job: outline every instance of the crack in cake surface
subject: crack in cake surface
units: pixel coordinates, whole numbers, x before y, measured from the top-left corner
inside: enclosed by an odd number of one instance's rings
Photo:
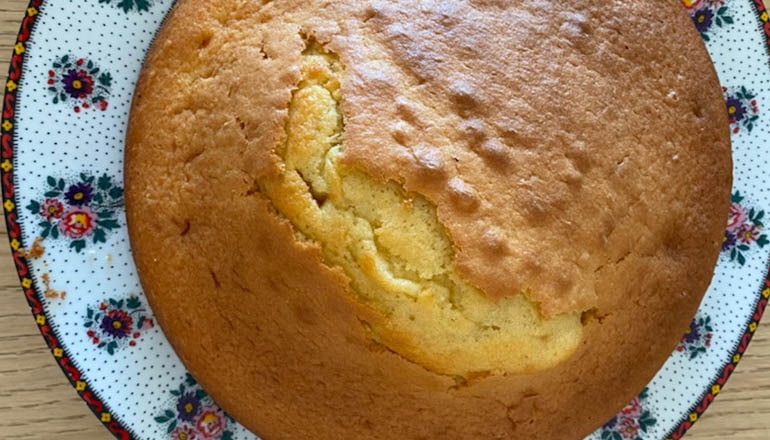
[[[365,303],[380,311],[387,318],[380,324],[371,323],[370,333],[389,349],[436,373],[461,376],[479,372],[506,373],[530,372],[551,367],[566,359],[575,351],[582,338],[580,314],[564,314],[545,319],[524,293],[494,301],[468,282],[454,269],[452,244],[447,232],[438,219],[435,206],[420,194],[408,193],[396,182],[378,182],[361,171],[344,165],[340,160],[344,152],[342,137],[344,127],[340,79],[344,68],[337,57],[311,41],[303,54],[301,69],[302,77],[293,94],[289,107],[284,140],[274,151],[281,161],[281,171],[276,175],[258,179],[259,190],[270,199],[277,212],[290,221],[298,234],[319,246],[326,264],[342,269],[349,279],[351,288]]]

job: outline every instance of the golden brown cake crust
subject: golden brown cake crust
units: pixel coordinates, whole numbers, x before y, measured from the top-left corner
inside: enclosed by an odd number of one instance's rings
[[[677,1],[603,2],[580,0],[568,4],[539,1],[303,1],[179,0],[152,47],[137,87],[127,135],[126,182],[129,229],[142,283],[163,330],[191,372],[227,411],[264,438],[471,439],[537,438],[575,440],[597,427],[641,389],[663,362],[694,313],[710,279],[720,245],[731,184],[729,132],[719,84],[702,43]],[[294,228],[277,211],[255,182],[279,172],[282,164],[274,149],[284,140],[289,104],[301,77],[301,55],[311,39],[338,57],[345,68],[341,81],[344,163],[382,182],[394,182],[432,202],[453,244],[456,269],[494,300],[524,293],[548,316],[589,311],[579,349],[566,361],[544,371],[463,379],[437,374],[372,341],[364,323],[384,321],[382,316],[352,295],[345,272],[325,264],[318,246],[296,239]]]

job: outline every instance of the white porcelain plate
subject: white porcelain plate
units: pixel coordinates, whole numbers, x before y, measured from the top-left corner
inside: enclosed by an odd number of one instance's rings
[[[97,417],[117,438],[151,440],[171,438],[176,440],[249,439],[256,438],[219,409],[188,374],[156,324],[140,288],[127,239],[122,183],[123,142],[130,100],[145,52],[173,0],[33,0],[29,4],[14,51],[5,93],[1,129],[0,165],[5,213],[13,255],[25,293],[41,332],[67,377]],[[680,438],[714,399],[744,353],[770,296],[768,273],[770,232],[764,225],[770,215],[770,145],[770,71],[768,14],[760,0],[683,0],[708,47],[719,72],[733,132],[735,176],[732,207],[726,226],[723,249],[712,285],[689,330],[656,377],[632,403],[589,438],[607,440]]]

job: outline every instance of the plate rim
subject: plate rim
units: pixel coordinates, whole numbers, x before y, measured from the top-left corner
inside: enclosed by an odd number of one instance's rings
[[[58,365],[80,398],[99,421],[116,438],[123,440],[139,440],[135,433],[110,411],[110,405],[82,379],[83,374],[70,356],[70,350],[62,345],[56,330],[50,326],[48,314],[43,305],[43,297],[38,282],[31,273],[29,263],[23,252],[24,246],[20,223],[17,218],[17,200],[14,164],[16,145],[15,141],[16,105],[18,86],[23,75],[26,47],[44,6],[49,2],[45,0],[29,0],[14,44],[3,94],[2,121],[0,125],[0,176],[3,204],[3,212],[12,256],[21,287],[39,331]],[[768,258],[765,275],[756,295],[752,314],[742,326],[743,334],[730,352],[729,360],[723,364],[696,401],[675,425],[662,439],[669,440],[680,440],[701,417],[713,402],[739,364],[753,337],[770,299],[770,258]],[[770,67],[770,16],[762,0],[752,0],[754,14],[758,22],[759,31],[764,34],[764,46]]]

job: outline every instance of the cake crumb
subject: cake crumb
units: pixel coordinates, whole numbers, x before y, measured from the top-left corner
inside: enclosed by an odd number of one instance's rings
[[[20,248],[18,251],[19,255],[24,258],[29,258],[36,259],[41,257],[45,252],[45,247],[41,245],[44,238],[40,236],[38,236],[28,250],[24,248]]]
[[[44,297],[50,299],[65,299],[66,295],[66,291],[52,289],[50,285],[50,275],[47,273],[42,273],[42,280],[45,287]]]

